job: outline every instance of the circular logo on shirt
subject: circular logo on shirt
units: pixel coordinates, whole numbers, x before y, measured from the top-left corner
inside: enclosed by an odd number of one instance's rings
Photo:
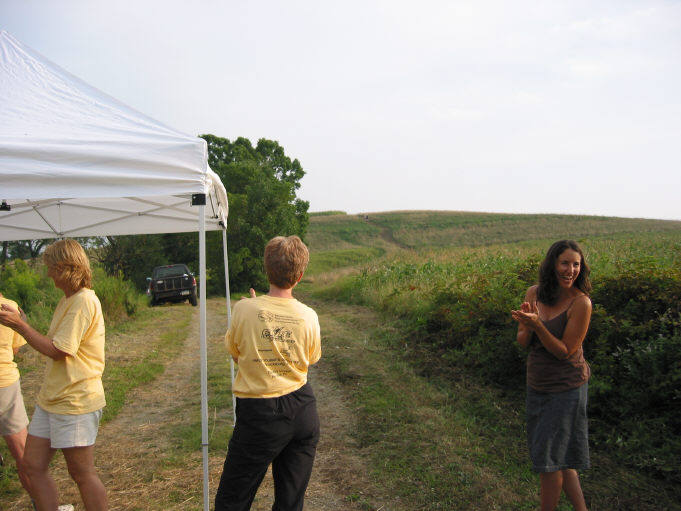
[[[272,321],[274,318],[274,314],[268,311],[262,311],[258,312],[258,317],[261,321],[266,322]]]

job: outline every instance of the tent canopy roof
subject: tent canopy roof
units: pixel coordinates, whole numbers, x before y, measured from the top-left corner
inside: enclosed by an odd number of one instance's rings
[[[227,224],[227,194],[219,178],[207,165],[207,146],[203,139],[181,133],[140,113],[85,83],[35,52],[24,46],[5,31],[0,31],[0,200],[8,206],[0,208],[0,241],[45,238],[197,231],[199,207],[192,205],[192,196],[206,195],[205,228],[213,231]]]

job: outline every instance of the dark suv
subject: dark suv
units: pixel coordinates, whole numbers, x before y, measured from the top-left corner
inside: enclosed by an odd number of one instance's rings
[[[186,265],[182,264],[174,264],[170,265],[160,266],[153,269],[152,276],[147,278],[148,285],[147,294],[150,300],[150,305],[154,306],[164,301],[168,301],[179,302],[188,299],[193,306],[197,306],[197,284],[195,278]]]

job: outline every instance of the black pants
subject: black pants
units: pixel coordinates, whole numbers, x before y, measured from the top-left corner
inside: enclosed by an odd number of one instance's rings
[[[275,500],[271,511],[302,511],[304,497],[311,473],[320,431],[315,397],[311,387],[307,384],[295,392],[276,398],[249,399],[237,398],[236,413],[237,419],[229,447],[215,501],[215,511],[248,511],[271,462],[274,482]]]

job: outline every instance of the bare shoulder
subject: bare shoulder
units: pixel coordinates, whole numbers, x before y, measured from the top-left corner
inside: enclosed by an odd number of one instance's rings
[[[574,299],[572,304],[570,308],[573,309],[585,312],[590,313],[592,309],[592,303],[590,297],[584,293],[580,291],[580,292]]]
[[[525,297],[525,301],[531,302],[532,301],[536,301],[537,299],[538,285],[535,284],[527,289]]]

